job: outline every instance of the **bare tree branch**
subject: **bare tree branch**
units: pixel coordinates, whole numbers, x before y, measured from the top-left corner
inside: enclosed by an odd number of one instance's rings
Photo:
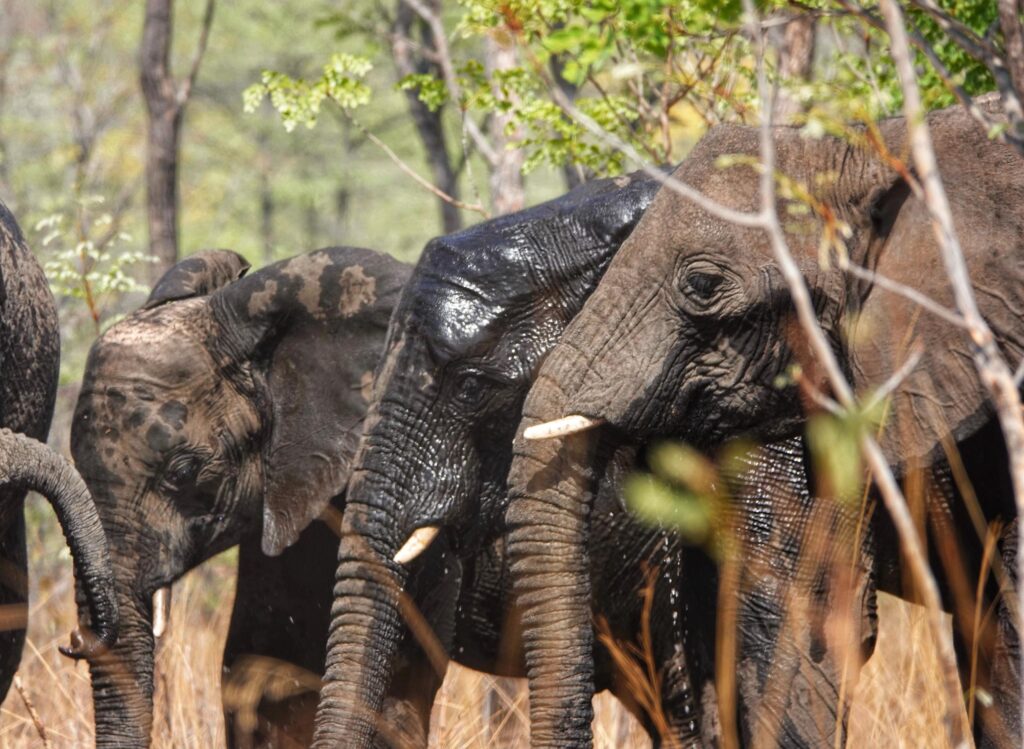
[[[444,134],[442,115],[443,109],[432,111],[419,97],[416,91],[408,90],[406,95],[407,104],[433,175],[434,183],[446,194],[458,199],[458,172],[453,166]],[[427,60],[425,53],[432,38],[433,30],[402,0],[398,0],[398,6],[389,32],[393,60],[400,77],[405,77],[440,67]],[[442,199],[439,203],[443,230],[446,234],[461,229],[461,217],[454,203]],[[422,44],[412,39],[414,22],[418,22],[424,32]]]
[[[999,0],[998,5],[999,22],[1003,33],[1008,68],[1013,85],[1018,92],[1024,92],[1024,31],[1020,16],[1021,11],[1017,0]]]
[[[1008,117],[1015,137],[1019,143],[1024,137],[1024,106],[1021,102],[1024,82],[1011,72],[1011,67],[1018,68],[1024,64],[1024,60],[1010,61],[1009,68],[1007,61],[994,47],[988,39],[982,39],[940,7],[934,0],[910,0],[914,5],[928,13],[949,36],[969,54],[987,67],[994,78],[1002,100],[1004,110]],[[1007,37],[1008,42],[1019,30],[1020,20],[1007,19],[1008,26],[1012,27],[1016,26],[1018,30],[1010,29],[1011,37]],[[1018,149],[1024,153],[1024,147],[1017,145]]]
[[[851,262],[845,258],[840,260],[840,267],[846,272],[860,279],[868,281],[881,288],[909,299],[927,311],[960,328],[967,328],[967,322],[954,311],[943,306],[918,290]]]
[[[147,211],[150,251],[158,260],[150,269],[154,281],[178,260],[178,155],[183,114],[206,49],[215,6],[215,0],[207,0],[200,37],[188,77],[178,84],[170,68],[170,54],[173,36],[173,0],[146,0],[142,39],[139,50],[140,80],[148,115],[146,170],[147,192]]]
[[[904,94],[904,108],[913,159],[926,197],[926,204],[932,216],[932,224],[959,311],[967,323],[974,346],[974,356],[981,380],[990,393],[1002,428],[1007,449],[1017,512],[1018,535],[1024,534],[1024,413],[1022,413],[1020,395],[1009,367],[999,352],[995,338],[977,307],[963,254],[952,221],[952,216],[940,177],[920,98],[901,11],[893,0],[882,0],[881,7],[892,43],[891,51]],[[1018,552],[1016,562],[1017,580],[1024,580],[1024,554]],[[1018,611],[1024,611],[1024,585],[1019,585],[1017,592]]]
[[[182,83],[179,89],[178,98],[182,104],[188,100],[200,69],[201,63],[208,45],[209,36],[215,9],[215,0],[207,0],[202,21],[198,43],[192,59],[188,76]]]
[[[461,98],[461,87],[459,86],[442,21],[437,13],[419,0],[402,0],[420,15],[432,30],[436,47],[437,61],[441,69],[451,99],[458,103]],[[486,137],[468,114],[462,109],[462,119],[464,129],[483,158],[492,166],[498,163],[498,156]]]
[[[466,203],[448,194],[422,177],[403,161],[388,145],[378,138],[357,120],[346,113],[346,115],[356,128],[371,142],[379,148],[406,174],[422,187],[440,199],[462,209],[479,213],[485,218],[491,218],[490,213],[480,204],[474,204]]]
[[[915,47],[923,53],[946,86],[954,95],[957,100],[982,127],[987,134],[994,135],[996,140],[1013,146],[1024,155],[1024,137],[1015,131],[1007,132],[1004,127],[999,127],[1000,121],[985,110],[979,98],[972,98],[955,79],[933,48],[916,27],[908,21],[907,26],[908,37]],[[850,0],[839,0],[842,7],[860,18],[866,23],[879,30],[886,31],[885,22],[869,11],[855,4]]]

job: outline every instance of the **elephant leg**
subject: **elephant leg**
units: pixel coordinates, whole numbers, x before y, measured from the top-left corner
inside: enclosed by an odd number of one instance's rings
[[[826,486],[810,494],[800,444],[792,442],[763,446],[760,456],[744,471],[730,506],[735,550],[725,552],[719,575],[716,677],[724,731],[730,731],[735,708],[735,727],[742,744],[757,747],[808,747],[841,745],[845,740],[848,707],[860,666],[873,646],[876,631],[873,539],[868,522],[858,522],[858,505],[830,499]]]
[[[1014,607],[1008,597],[1014,596],[1017,585],[1016,558],[1018,551],[1017,525],[1015,521],[1006,526],[1002,539],[1002,561],[1007,583],[998,605],[994,654],[988,690],[993,700],[990,707],[979,704],[976,716],[976,737],[978,749],[995,749],[999,747],[1020,747],[1022,740],[1022,731],[1020,705],[1021,695],[1020,648],[1019,622],[1013,615]]]
[[[5,698],[19,665],[26,634],[28,589],[25,526],[23,502],[19,501],[13,504],[17,511],[6,516],[6,530],[0,538],[0,612],[4,613],[3,619],[10,622],[0,629],[0,703]],[[0,502],[6,501],[5,493],[0,490]]]
[[[309,746],[311,740],[325,653],[338,539],[323,523],[315,522],[302,532],[298,541],[277,557],[267,557],[261,552],[259,536],[244,539],[240,546],[236,598],[223,658],[222,693],[228,746],[248,749]]]

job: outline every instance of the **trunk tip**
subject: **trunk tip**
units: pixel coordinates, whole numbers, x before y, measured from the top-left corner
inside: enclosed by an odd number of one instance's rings
[[[112,648],[116,640],[116,635],[112,633],[102,633],[98,635],[87,628],[77,628],[70,633],[69,646],[59,646],[58,650],[63,655],[73,660],[91,660],[102,656]]]

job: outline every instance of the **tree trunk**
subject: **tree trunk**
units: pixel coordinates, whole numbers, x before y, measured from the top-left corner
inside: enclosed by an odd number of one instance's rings
[[[270,265],[274,260],[274,244],[273,221],[275,206],[268,168],[263,168],[260,174],[260,222],[263,247],[264,263]]]
[[[566,59],[561,55],[552,55],[549,66],[551,71],[552,77],[564,96],[574,104],[579,90],[578,86],[565,79],[562,74]],[[582,165],[566,162],[562,167],[563,176],[565,180],[566,190],[570,191],[587,180],[588,176]]]
[[[140,81],[148,115],[146,172],[148,221],[150,253],[158,259],[151,269],[151,277],[154,282],[178,261],[178,158],[183,114],[205,50],[214,9],[214,0],[207,0],[199,41],[188,78],[180,82],[175,80],[170,69],[170,53],[173,37],[173,0],[147,0],[145,12],[142,40],[139,51]]]
[[[783,26],[783,35],[779,49],[779,58],[778,71],[783,80],[794,81],[808,80],[811,74],[815,48],[815,19],[808,14],[794,17]],[[800,109],[800,103],[784,90],[780,90],[775,101],[773,117],[776,124],[787,124]]]
[[[507,135],[506,130],[512,119],[508,114],[496,110],[490,120],[489,137],[497,157],[491,171],[490,182],[491,202],[495,216],[522,210],[525,204],[522,174],[523,154],[521,149],[508,148],[522,138],[518,131]],[[493,80],[495,72],[516,67],[518,62],[516,48],[512,40],[492,33],[486,40],[486,74]]]
[[[442,110],[432,111],[421,101],[415,91],[406,91],[410,113],[422,143],[431,170],[433,183],[450,197],[458,198],[458,180],[456,171],[452,164],[443,131]],[[403,76],[419,73],[439,73],[437,66],[429,63],[422,58],[413,59],[413,51],[417,46],[422,49],[436,49],[429,25],[423,22],[403,0],[398,0],[392,39],[392,53],[398,73]],[[458,208],[448,201],[438,197],[443,233],[452,233],[462,227],[462,219]],[[440,1],[430,0],[435,12],[440,12]],[[419,33],[419,45],[413,39],[414,31]]]

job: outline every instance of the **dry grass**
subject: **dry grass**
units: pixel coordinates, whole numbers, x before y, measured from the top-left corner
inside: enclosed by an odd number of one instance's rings
[[[171,628],[158,653],[155,743],[157,749],[222,746],[223,742],[219,676],[221,651],[233,593],[233,561],[230,552],[209,561],[176,586]],[[19,673],[25,690],[53,749],[89,746],[92,741],[92,711],[87,668],[59,656],[57,645],[64,642],[73,623],[70,562],[49,509],[33,499],[30,528],[32,598],[28,639]],[[877,652],[865,667],[852,705],[850,747],[943,747],[942,696],[935,655],[922,609],[886,596],[880,596],[880,634]],[[528,731],[525,684],[514,680],[499,679],[452,665],[435,707],[430,745],[447,749],[488,749],[527,746]],[[637,722],[610,695],[596,696],[595,739],[598,748],[650,746]],[[45,745],[18,691],[12,688],[0,712],[0,747],[41,747]]]

